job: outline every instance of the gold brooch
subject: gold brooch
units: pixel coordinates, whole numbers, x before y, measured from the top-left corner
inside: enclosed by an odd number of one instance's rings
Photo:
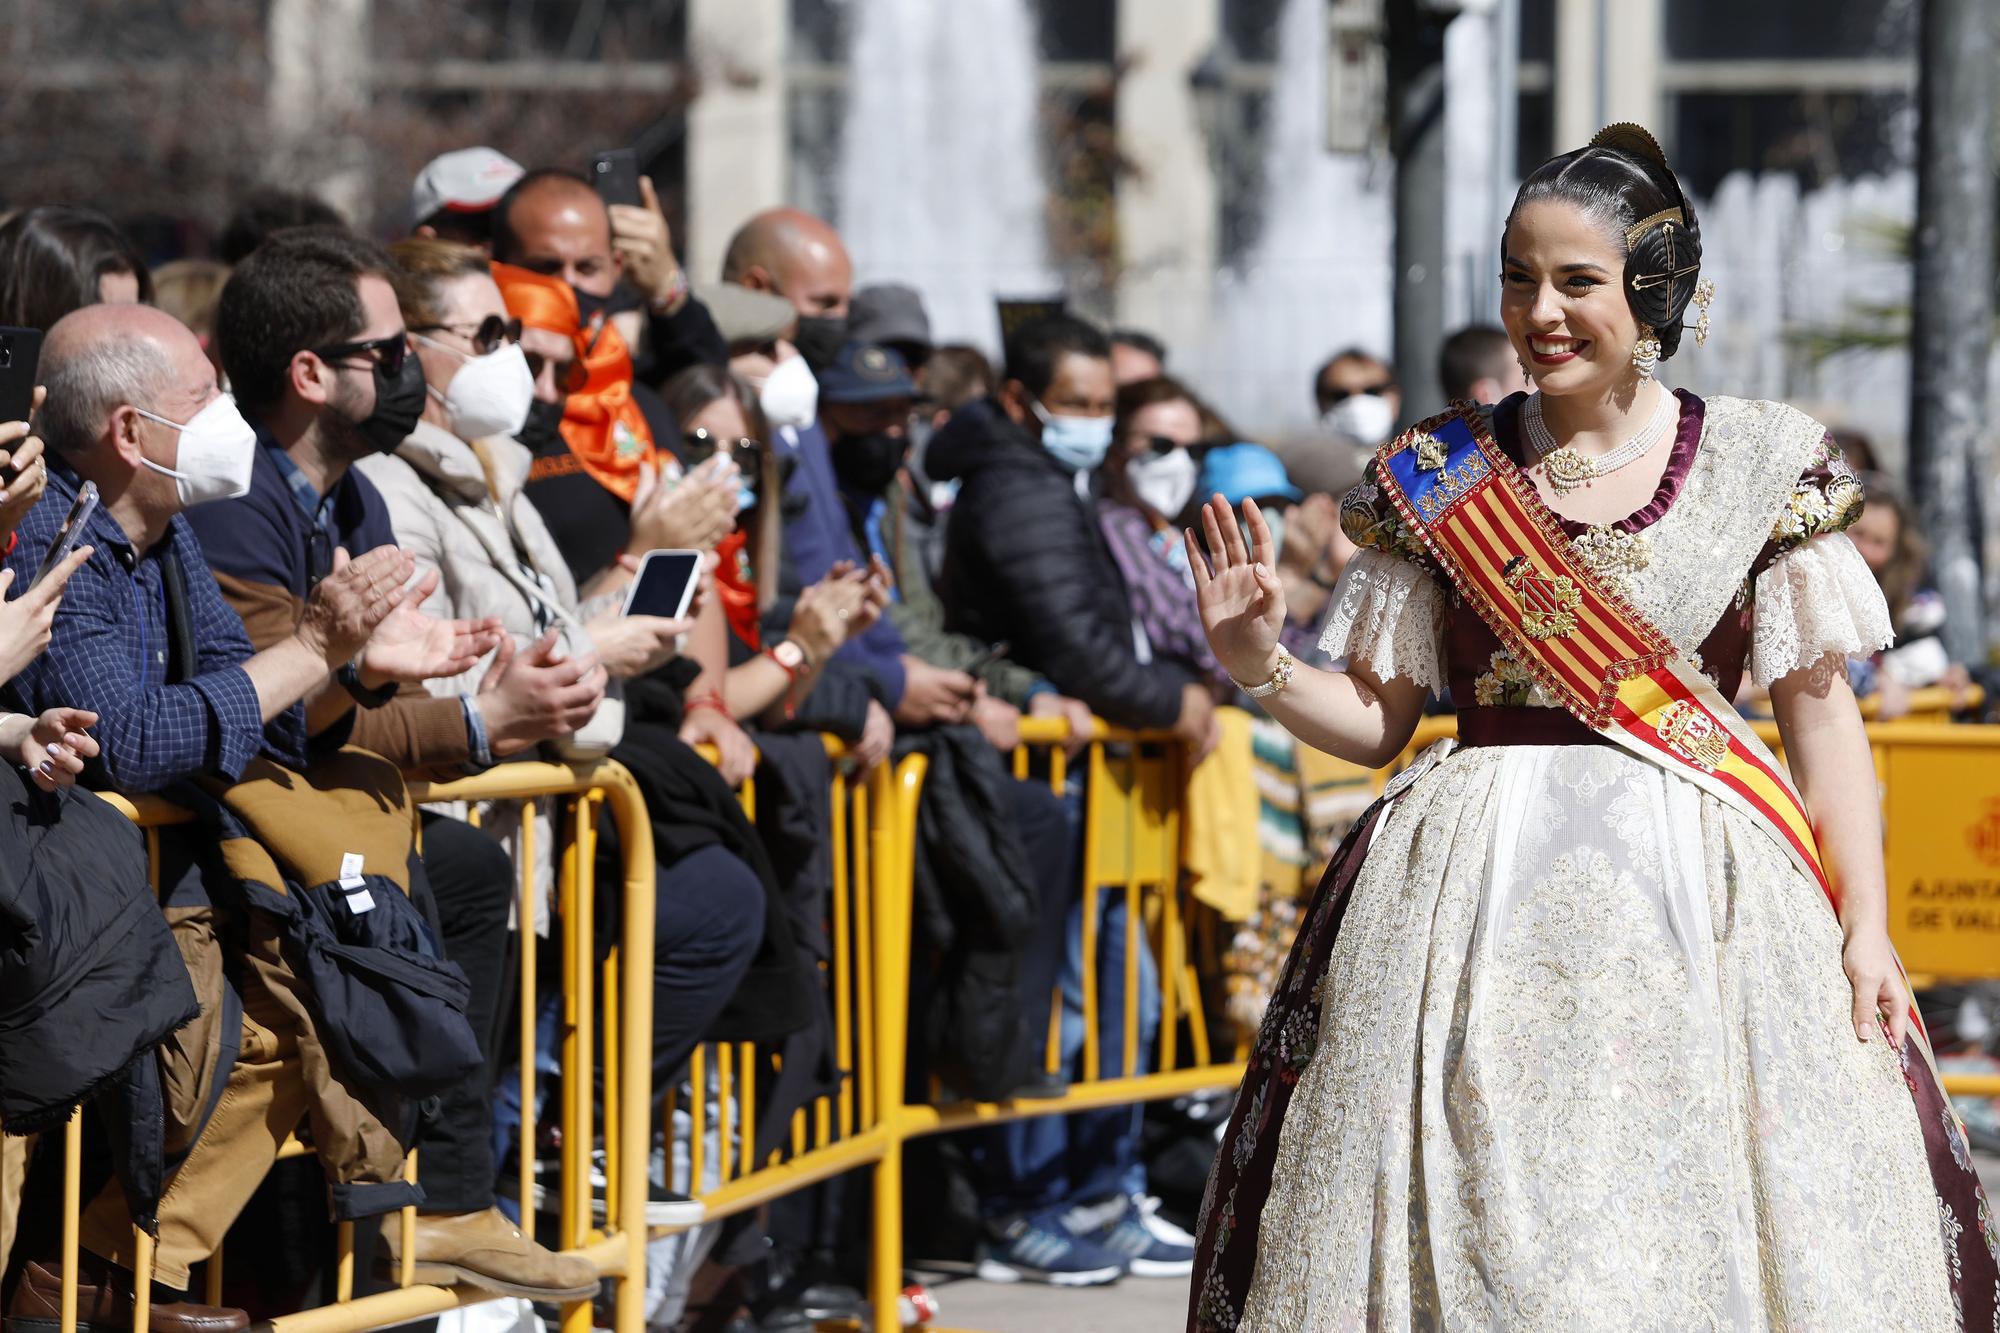
[[[1519,599],[1522,609],[1522,631],[1532,639],[1546,640],[1568,636],[1578,627],[1575,613],[1581,604],[1581,594],[1570,578],[1542,573],[1528,556],[1515,556],[1503,568],[1503,578]]]
[[[1448,452],[1445,444],[1433,435],[1426,434],[1418,439],[1414,445],[1418,470],[1433,471],[1444,468],[1448,460]]]

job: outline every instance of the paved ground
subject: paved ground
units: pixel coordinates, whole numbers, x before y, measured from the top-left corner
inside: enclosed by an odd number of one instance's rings
[[[937,1328],[972,1333],[1170,1333],[1184,1326],[1187,1295],[1185,1281],[1127,1280],[1109,1287],[1083,1290],[1057,1290],[1032,1284],[996,1285],[967,1279],[932,1287],[942,1306]],[[1980,1156],[1979,1167],[1990,1196],[2000,1193],[2000,1157]]]
[[[968,1279],[933,1288],[941,1307],[937,1328],[972,1333],[1171,1333],[1184,1327],[1188,1289],[1184,1280],[1126,1280],[1107,1287],[1076,1290],[1059,1290],[1035,1284],[998,1285]]]

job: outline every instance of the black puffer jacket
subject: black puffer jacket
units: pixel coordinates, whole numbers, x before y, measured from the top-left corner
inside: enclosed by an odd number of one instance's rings
[[[996,402],[987,399],[962,408],[931,440],[925,462],[933,479],[963,481],[948,523],[941,588],[949,629],[989,642],[1008,641],[1011,657],[1113,724],[1144,727],[1170,727],[1180,713],[1182,687],[1194,677],[1174,663],[1142,663],[1137,655],[1129,595],[1092,511],[1075,492],[1072,475],[1008,418]]]

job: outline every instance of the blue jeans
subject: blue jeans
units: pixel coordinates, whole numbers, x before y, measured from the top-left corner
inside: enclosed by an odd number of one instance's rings
[[[996,1127],[970,1145],[982,1177],[981,1213],[990,1221],[1144,1192],[1146,1175],[1137,1153],[1142,1107],[1136,1106],[1031,1118]],[[1105,888],[1098,894],[1097,972],[1100,1078],[1123,1075],[1127,918],[1123,888]],[[1084,1036],[1082,949],[1083,904],[1081,894],[1070,910],[1065,957],[1059,979],[1064,1001],[1060,1033],[1062,1061],[1072,1078],[1081,1079]],[[1135,1052],[1133,1074],[1146,1074],[1160,1023],[1161,995],[1158,971],[1142,930],[1139,937],[1139,1049]],[[1080,821],[1081,803],[1074,795],[1069,802],[1071,816]]]

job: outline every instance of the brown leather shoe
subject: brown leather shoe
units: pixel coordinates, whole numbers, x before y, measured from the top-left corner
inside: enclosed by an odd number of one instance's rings
[[[80,1259],[77,1295],[78,1333],[115,1333],[132,1329],[131,1274],[86,1254]],[[61,1282],[59,1265],[31,1261],[25,1265],[5,1322],[7,1333],[57,1333],[60,1328]],[[183,1302],[154,1303],[150,1306],[148,1333],[242,1333],[250,1322],[245,1310]]]
[[[415,1282],[448,1287],[462,1283],[504,1295],[557,1303],[595,1296],[600,1284],[594,1265],[582,1257],[551,1252],[519,1231],[496,1207],[475,1213],[418,1215],[415,1223]],[[388,1254],[387,1277],[396,1275],[401,1231],[397,1216],[384,1217],[381,1239]]]

